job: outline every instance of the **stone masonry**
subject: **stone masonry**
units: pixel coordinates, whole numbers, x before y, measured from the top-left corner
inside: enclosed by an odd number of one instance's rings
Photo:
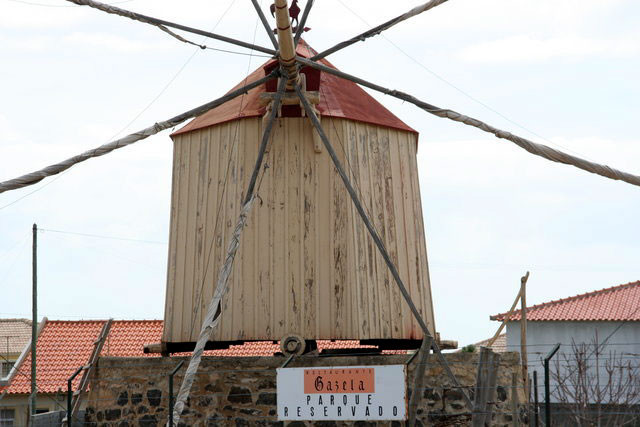
[[[344,421],[282,422],[277,420],[276,370],[287,359],[276,357],[203,357],[198,377],[193,386],[190,399],[181,420],[183,426],[316,426],[320,427],[343,426],[402,426],[399,422]],[[184,358],[100,358],[90,386],[86,412],[87,426],[143,426],[152,427],[166,425],[168,420],[168,373]],[[471,425],[471,410],[467,408],[461,391],[455,388],[434,355],[430,355],[428,360],[421,403],[418,409],[418,425],[449,426]],[[516,417],[520,423],[527,423],[525,405],[513,405],[514,391],[518,402],[526,402],[522,382],[512,387],[513,373],[520,373],[519,357],[518,353],[503,353],[499,367],[492,425],[499,426],[513,425]],[[306,367],[405,364],[409,355],[368,355],[364,356],[339,356],[331,357],[303,356],[292,360],[288,367]],[[476,353],[450,353],[445,356],[454,374],[473,399],[478,357]],[[174,377],[174,394],[178,393],[188,358],[184,366]],[[408,368],[408,386],[410,394],[417,357]]]

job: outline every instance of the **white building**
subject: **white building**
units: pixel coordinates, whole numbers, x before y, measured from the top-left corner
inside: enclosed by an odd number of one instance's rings
[[[527,308],[527,349],[529,373],[538,372],[539,387],[538,391],[542,401],[544,390],[544,371],[542,361],[558,342],[562,345],[551,361],[551,383],[552,401],[570,403],[576,399],[575,390],[572,384],[579,373],[578,362],[583,361],[582,369],[586,368],[587,382],[591,382],[591,391],[585,393],[594,395],[598,385],[601,390],[605,389],[605,383],[608,379],[607,368],[616,365],[637,367],[636,376],[640,374],[640,281],[637,281],[541,304]],[[513,313],[507,325],[507,351],[520,351],[521,335],[520,321],[521,313],[519,309]],[[491,320],[504,321],[506,313],[490,316]],[[565,388],[557,386],[560,377]],[[593,397],[585,397],[590,403],[594,403]],[[640,378],[635,388],[640,392]],[[615,378],[614,383],[618,384],[620,380]],[[577,399],[585,398],[578,394]],[[600,367],[597,373],[595,366]],[[636,403],[640,404],[640,396]]]

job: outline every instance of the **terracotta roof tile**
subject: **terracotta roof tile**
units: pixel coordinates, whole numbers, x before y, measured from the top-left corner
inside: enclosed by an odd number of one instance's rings
[[[507,351],[507,337],[505,333],[498,336],[494,343],[489,348],[497,353],[503,353]],[[491,339],[487,339],[474,344],[474,346],[479,347],[486,347]]]
[[[5,354],[9,353],[13,354],[22,352],[25,347],[30,343],[31,335],[31,321],[27,319],[0,319],[0,354]]]
[[[57,321],[51,320],[46,323],[38,338],[37,347],[37,383],[39,391],[43,393],[54,393],[60,390],[66,390],[66,381],[77,368],[87,364],[93,349],[94,341],[98,338],[105,321]],[[101,352],[101,356],[118,357],[159,357],[159,354],[144,354],[143,349],[145,344],[160,342],[162,335],[163,320],[119,320],[113,322],[110,332]],[[205,351],[206,356],[228,357],[253,356],[270,356],[280,351],[279,346],[271,341],[258,341],[232,346],[227,349]],[[29,353],[22,363],[7,390],[7,394],[29,394],[31,377],[30,373],[31,357]],[[362,346],[356,340],[319,340],[318,349],[375,348],[374,346]],[[384,354],[403,354],[407,351],[383,351]],[[74,383],[74,390],[82,376],[78,375]],[[173,356],[190,355],[190,353],[180,353]]]
[[[640,281],[637,281],[604,289],[532,306],[527,308],[527,321],[640,321]],[[511,321],[519,321],[521,317],[521,311],[517,309],[511,317]],[[506,313],[490,316],[491,320],[501,321],[506,317]]]

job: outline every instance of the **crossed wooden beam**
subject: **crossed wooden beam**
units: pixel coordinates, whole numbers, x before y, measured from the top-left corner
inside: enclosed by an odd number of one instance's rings
[[[251,0],[274,49],[264,47],[207,31],[137,13],[93,0],[66,0],[79,5],[83,5],[154,26],[182,42],[198,45],[173,32],[170,28],[224,42],[277,57],[282,67],[269,75],[215,100],[126,136],[37,171],[0,183],[0,193],[34,184],[49,176],[55,175],[79,163],[134,143],[206,112],[274,78],[280,78],[280,83],[268,116],[258,155],[240,215],[212,300],[174,408],[174,424],[178,422],[185,403],[206,342],[219,317],[220,303],[239,243],[239,238],[254,197],[255,183],[283,94],[287,89],[294,90],[332,160],[364,224],[393,276],[398,287],[425,336],[425,345],[428,341],[456,387],[460,386],[441,353],[437,341],[433,339],[422,317],[415,306],[382,241],[363,208],[355,191],[320,123],[315,111],[307,99],[298,74],[299,66],[309,66],[413,104],[431,114],[472,126],[501,138],[512,142],[531,153],[555,162],[567,164],[609,178],[640,186],[640,177],[603,165],[591,162],[515,135],[449,109],[440,108],[400,91],[392,90],[321,64],[319,60],[356,43],[374,36],[408,19],[442,4],[448,0],[431,0],[373,28],[335,45],[307,59],[296,55],[295,50],[314,2],[308,0],[294,36],[289,18],[287,0],[276,0],[277,40],[257,0]],[[421,350],[423,358],[429,350],[429,346],[422,345]],[[462,388],[468,407],[472,407],[471,401]]]

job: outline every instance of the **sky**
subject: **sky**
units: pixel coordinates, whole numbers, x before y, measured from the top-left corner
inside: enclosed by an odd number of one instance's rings
[[[505,141],[466,126],[429,115],[409,104],[372,92],[379,101],[420,133],[418,162],[436,325],[442,337],[468,344],[491,337],[499,325],[488,317],[508,310],[519,289],[521,275],[530,270],[526,302],[531,305],[633,281],[640,280],[640,188],[536,157]],[[635,174],[640,174],[640,137],[636,126],[640,112],[640,3],[629,0],[485,0],[451,0],[366,42],[353,45],[329,58],[339,69],[443,107],[448,107],[543,144]],[[267,59],[240,48],[189,34],[191,40],[237,53],[203,50],[181,43],[151,26],[57,0],[0,0],[0,182],[30,172],[160,121],[220,96]],[[53,319],[159,319],[163,318],[170,200],[172,142],[168,131],[86,163],[31,187],[0,194],[0,317],[31,317],[31,226],[38,223],[38,314]],[[124,8],[269,47],[269,41],[248,0],[187,1],[133,0],[114,2]],[[305,39],[319,51],[421,4],[417,1],[316,0]]]

